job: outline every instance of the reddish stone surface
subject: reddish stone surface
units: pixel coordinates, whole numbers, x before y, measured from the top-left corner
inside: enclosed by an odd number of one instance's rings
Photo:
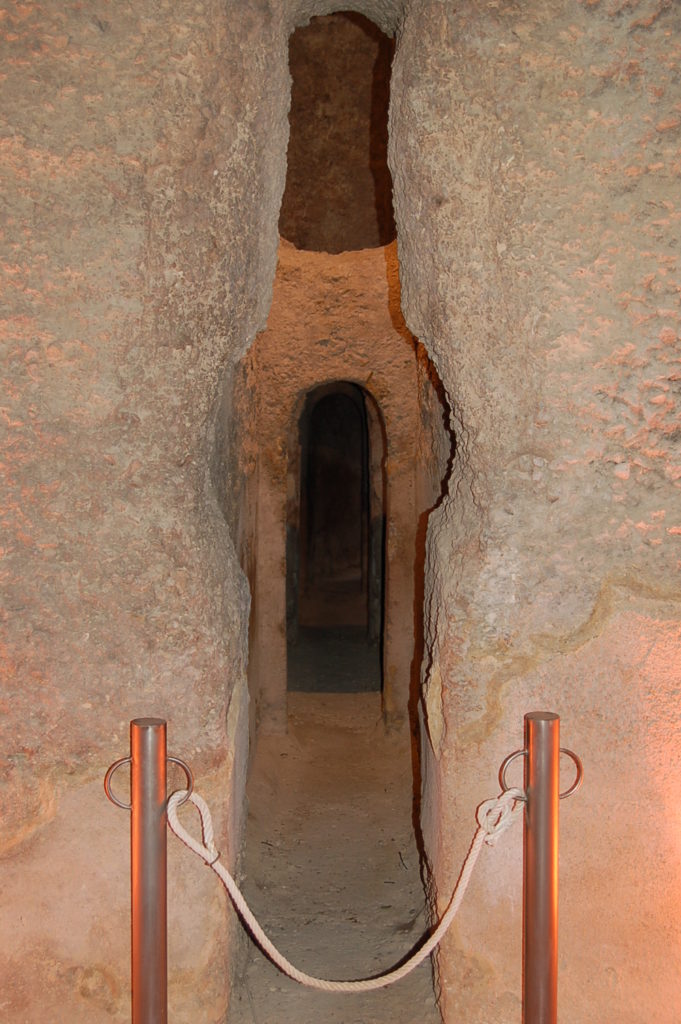
[[[296,30],[289,41],[289,66],[292,80],[287,175],[279,221],[280,235],[301,249],[336,253],[387,244],[396,238],[392,209],[392,186],[387,160],[389,84],[394,42],[362,15],[343,13],[312,19],[310,24]]]
[[[276,210],[283,185],[283,157],[275,171],[261,154],[278,136],[285,147],[285,31],[247,11],[235,33],[220,5],[88,5],[4,4],[2,20],[3,167],[2,466],[2,846],[1,981],[4,1020],[32,1022],[48,1017],[90,1022],[129,1019],[126,858],[128,816],[105,802],[100,782],[110,762],[128,751],[128,720],[154,714],[168,719],[171,750],[193,764],[200,785],[220,795],[217,816],[226,850],[238,851],[246,738],[246,593],[210,474],[217,400],[227,364],[241,351],[267,309],[267,285],[276,257]],[[228,989],[222,961],[227,925],[203,898],[208,930],[194,948],[175,943],[171,963],[182,971],[175,1002],[204,1019],[219,1020]],[[262,88],[276,99],[270,114],[248,117],[246,100]],[[273,53],[272,39],[282,55],[278,70],[260,84],[259,52]],[[197,916],[186,894],[178,911],[182,933],[194,934]],[[203,883],[195,874],[188,890],[198,896]],[[87,843],[90,876],[78,850]]]

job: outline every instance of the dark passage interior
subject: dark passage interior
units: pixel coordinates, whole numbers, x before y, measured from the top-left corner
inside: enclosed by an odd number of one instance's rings
[[[371,467],[369,446],[383,440],[372,435],[364,392],[355,384],[336,382],[308,395],[300,423],[299,509],[296,523],[289,520],[287,542],[287,623],[288,683],[289,690],[343,692],[380,690],[383,578],[383,486],[370,476],[382,473],[382,466]],[[289,52],[292,86],[287,175],[279,222],[280,234],[300,248],[335,253],[385,245],[395,237],[392,203],[392,183],[387,161],[389,88],[394,42],[366,18],[351,11],[315,18],[291,35]]]
[[[387,160],[390,75],[395,42],[361,14],[343,12],[311,19],[308,25],[293,32],[289,44],[289,61],[292,78],[290,122],[291,130],[287,158],[287,179],[279,218],[279,234],[301,249],[335,253],[385,245],[396,238],[392,204],[392,182]]]
[[[360,387],[346,381],[315,388],[307,397],[299,425],[299,497],[296,520],[289,526],[287,569],[288,610],[288,677],[290,690],[325,692],[356,692],[380,690],[380,628],[383,569],[382,486],[372,479],[372,473],[382,473],[382,451],[376,457],[372,448],[383,439],[371,435],[367,407],[370,399]]]
[[[367,461],[366,457],[367,441],[363,399],[358,388],[349,387],[323,395],[314,405],[306,420],[302,444],[301,501],[302,549],[304,553],[303,592],[308,604],[300,616],[303,624],[315,618],[314,601],[318,594],[346,590],[356,598],[353,604],[339,605],[334,616],[337,622],[366,620],[366,602],[361,599],[366,592],[366,523],[368,515]]]
[[[399,304],[386,269],[394,259],[391,180],[386,161],[388,96],[393,42],[359,14],[336,14],[315,19],[290,37],[292,89],[287,181],[279,225],[285,243],[280,252],[281,287],[297,288],[275,312],[287,325],[278,333],[274,312],[260,343],[259,363],[275,382],[263,405],[277,427],[259,441],[271,464],[286,528],[272,561],[257,567],[263,582],[258,613],[270,603],[268,587],[285,554],[286,606],[259,653],[265,685],[277,676],[270,649],[287,635],[285,729],[258,731],[249,780],[244,893],[271,938],[303,969],[327,977],[363,977],[381,972],[406,955],[427,928],[419,851],[413,824],[413,749],[408,728],[385,728],[391,711],[406,725],[409,670],[413,652],[414,462],[419,427],[416,346],[408,332],[395,326]],[[397,987],[348,997],[302,989],[251,948],[230,1007],[230,1024],[435,1024],[438,1019],[429,964],[424,964]],[[306,376],[294,353],[302,353],[315,370]],[[274,406],[291,410],[286,420],[275,418]],[[276,376],[273,369],[286,359],[287,372]],[[264,491],[260,509],[270,508]]]

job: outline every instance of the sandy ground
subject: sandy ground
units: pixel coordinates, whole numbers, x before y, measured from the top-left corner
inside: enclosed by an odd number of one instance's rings
[[[289,731],[286,737],[261,737],[255,752],[248,791],[249,811],[244,862],[244,893],[267,933],[298,968],[329,978],[357,978],[380,973],[402,959],[425,931],[424,898],[412,825],[412,769],[408,738],[387,735],[380,719],[379,694],[289,694]],[[396,985],[366,994],[330,994],[304,989],[283,975],[251,944],[233,994],[229,1024],[439,1024],[429,961]]]
[[[288,676],[292,690],[306,692],[340,692],[344,693],[380,691],[380,658],[378,645],[368,645],[366,641],[366,627],[357,626],[325,627],[300,627],[297,643],[288,648]],[[334,671],[328,671],[331,663]]]

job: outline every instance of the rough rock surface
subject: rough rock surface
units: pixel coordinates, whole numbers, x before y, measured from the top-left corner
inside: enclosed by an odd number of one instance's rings
[[[642,1004],[651,1019],[671,1024],[680,980],[681,930],[667,908],[681,871],[678,814],[665,812],[679,779],[681,716],[672,706],[681,681],[678,647],[681,551],[681,370],[679,330],[680,10],[674,3],[572,3],[557,1],[521,5],[413,3],[401,28],[392,85],[391,151],[405,318],[434,359],[456,415],[459,445],[448,498],[431,518],[427,581],[432,664],[425,677],[427,717],[432,743],[426,809],[437,892],[445,891],[460,862],[470,809],[495,786],[496,768],[504,755],[522,744],[522,713],[545,706],[562,714],[564,744],[583,755],[587,779],[583,793],[563,806],[561,1012],[571,1021],[639,1021]],[[445,1020],[509,1021],[518,1017],[520,844],[490,869],[485,894],[474,900],[439,959]]]
[[[276,217],[284,180],[287,74],[284,26],[246,9],[235,30],[222,3],[4,4],[2,7],[3,312],[2,317],[2,590],[2,850],[4,854],[0,935],[3,1020],[28,1023],[44,1019],[48,998],[72,1022],[128,1019],[125,863],[128,817],[107,804],[100,789],[104,769],[128,750],[127,722],[138,715],[168,718],[171,750],[191,762],[203,786],[222,792],[237,845],[245,759],[247,594],[209,472],[217,397],[225,372],[265,317],[276,252]],[[182,951],[178,1002],[205,1020],[218,1020],[227,995],[221,964],[226,925],[214,915],[205,941]],[[104,904],[101,879],[78,869],[83,833],[89,834],[89,861],[112,883],[111,898]],[[192,903],[184,902],[182,931],[194,930]],[[58,884],[46,888],[46,871],[59,865]],[[278,52],[281,59],[264,79],[262,66]]]
[[[427,926],[417,847],[411,821],[411,758],[407,734],[385,733],[377,694],[297,694],[292,698],[289,730],[286,736],[260,736],[249,782],[249,817],[246,834],[244,891],[255,914],[274,942],[296,966],[318,976],[330,978],[360,978],[388,970],[420,940]],[[440,1019],[432,992],[432,973],[427,961],[395,985],[366,993],[332,994],[301,987],[278,971],[252,944],[234,990],[233,1024],[275,1021],[279,1024],[364,1024],[381,1021],[397,1024],[433,1024]]]
[[[420,515],[434,504],[445,469],[443,417],[424,352],[405,327],[400,311],[395,246],[342,254],[302,252],[282,240],[268,327],[255,340],[243,364],[238,417],[244,489],[241,499],[239,550],[252,587],[250,680],[260,722],[268,728],[284,728],[286,717],[286,536],[287,504],[298,491],[296,476],[299,467],[298,424],[307,394],[320,385],[346,380],[362,387],[378,408],[382,441],[377,475],[384,479],[382,500],[386,517],[383,670],[383,698],[386,717],[404,722],[408,718],[412,681],[417,678],[415,610],[421,576],[415,566]]]
[[[314,19],[290,37],[289,62],[292,81],[287,176],[279,222],[280,235],[300,248],[334,253],[384,245],[394,240],[395,230],[392,212],[392,185],[387,163],[389,82],[394,43],[371,22],[359,15],[339,14]]]

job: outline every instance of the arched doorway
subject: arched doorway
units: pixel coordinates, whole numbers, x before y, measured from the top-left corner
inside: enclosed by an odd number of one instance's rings
[[[252,731],[283,732],[287,728],[288,702],[287,641],[298,637],[309,577],[305,559],[319,576],[318,556],[330,557],[329,549],[319,552],[308,536],[301,551],[301,422],[308,395],[321,402],[325,389],[344,390],[344,398],[359,405],[369,439],[363,472],[370,510],[358,519],[363,536],[358,560],[367,617],[359,620],[378,651],[380,670],[380,714],[391,727],[402,727],[413,713],[420,663],[415,581],[424,570],[415,545],[420,509],[431,506],[439,493],[440,457],[447,445],[432,440],[441,425],[418,342],[409,332],[401,315],[397,243],[380,246],[394,232],[376,210],[389,207],[389,171],[384,163],[391,43],[354,14],[317,18],[301,32],[309,42],[291,40],[291,76],[301,86],[291,107],[290,159],[297,153],[299,132],[318,149],[325,139],[330,145],[312,159],[295,164],[308,184],[296,190],[290,180],[282,207],[282,237],[267,329],[255,338],[243,367],[245,390],[240,411],[249,439],[244,445],[243,515],[239,519],[241,559],[251,587],[248,670]],[[317,114],[329,130],[351,115],[352,150],[332,147],[336,134],[321,130]],[[320,223],[317,165],[336,181],[322,208],[336,211]],[[371,141],[371,153],[362,155],[360,140]],[[351,220],[357,232],[344,233]],[[346,611],[355,598],[346,594]],[[342,188],[337,174],[346,169]],[[362,131],[356,117],[363,112]]]
[[[384,568],[385,502],[385,434],[378,406],[367,391],[353,382],[337,381],[312,388],[305,396],[296,427],[297,436],[292,447],[289,492],[293,497],[287,515],[287,609],[288,689],[333,692],[380,691],[382,680],[381,652]]]

